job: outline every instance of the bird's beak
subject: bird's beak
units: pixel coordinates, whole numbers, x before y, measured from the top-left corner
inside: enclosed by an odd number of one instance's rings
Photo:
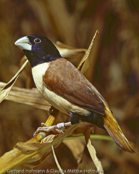
[[[16,41],[15,44],[17,46],[23,50],[26,50],[31,51],[32,50],[32,46],[30,42],[28,37],[26,36],[25,36],[21,38]]]

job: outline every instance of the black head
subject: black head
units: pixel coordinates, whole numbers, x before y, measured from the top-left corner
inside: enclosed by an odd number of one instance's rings
[[[45,62],[49,62],[55,60],[59,58],[61,58],[61,56],[59,52],[52,42],[47,38],[41,35],[29,35],[21,38],[16,41],[15,44],[16,45],[22,49],[30,62],[32,67],[36,66],[37,65]]]

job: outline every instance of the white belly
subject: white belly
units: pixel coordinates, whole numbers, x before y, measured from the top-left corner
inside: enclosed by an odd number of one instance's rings
[[[44,75],[46,71],[49,66],[49,63],[44,63],[39,65],[38,65],[32,68],[32,73],[35,84],[37,88],[42,95],[49,103],[60,111],[66,114],[67,114],[69,110],[70,111],[74,113],[77,113],[81,115],[86,115],[86,116],[90,114],[90,112],[69,102],[60,96],[52,92],[48,89],[46,87],[43,81],[43,75]]]

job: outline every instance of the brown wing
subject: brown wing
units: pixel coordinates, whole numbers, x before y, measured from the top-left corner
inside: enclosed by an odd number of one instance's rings
[[[104,114],[104,105],[100,98],[102,97],[101,95],[85,77],[68,61],[65,59],[58,59],[54,61],[53,61],[49,64],[49,68],[47,70],[44,76],[43,75],[43,80],[45,84],[48,89],[54,92],[60,96],[64,98],[70,102],[76,105],[80,106],[85,109],[96,112],[102,114]]]

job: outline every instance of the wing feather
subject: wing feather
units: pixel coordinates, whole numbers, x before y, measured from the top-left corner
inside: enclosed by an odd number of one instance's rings
[[[70,62],[65,59],[58,59],[54,61],[53,61],[49,64],[49,68],[46,71],[44,77],[43,75],[43,80],[45,84],[48,89],[54,92],[58,95],[62,97],[70,102],[83,108],[88,110],[96,112],[102,114],[104,114],[104,105],[101,99],[101,95],[100,94],[96,89]]]

